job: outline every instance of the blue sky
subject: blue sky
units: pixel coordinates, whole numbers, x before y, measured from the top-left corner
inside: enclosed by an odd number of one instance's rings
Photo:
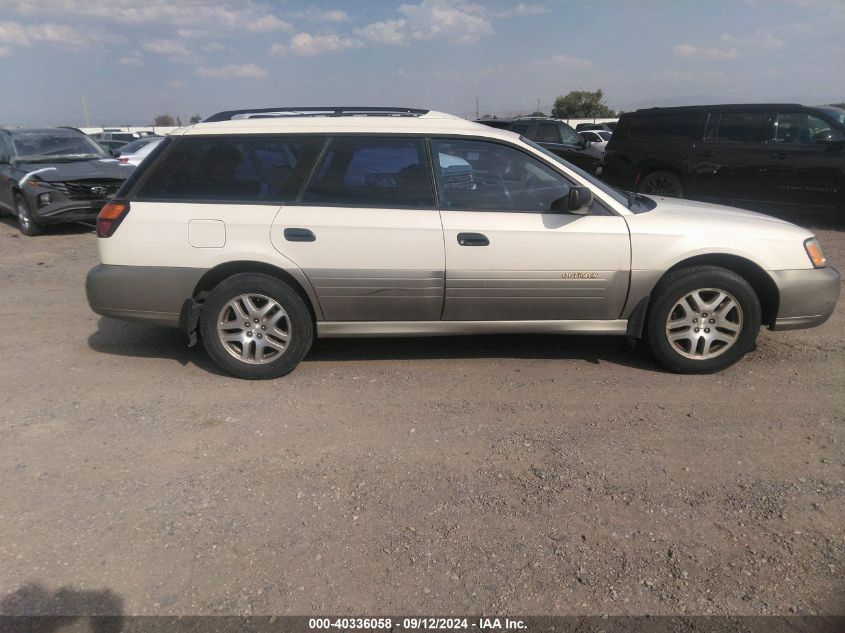
[[[91,124],[147,124],[160,112],[186,117],[233,108],[302,105],[409,105],[474,116],[478,96],[481,113],[508,114],[540,108],[547,112],[556,96],[574,90],[603,89],[609,106],[624,109],[656,105],[736,101],[795,101],[810,104],[845,100],[845,0],[592,0],[539,0],[480,2],[413,0],[407,2],[211,0],[4,0],[0,31],[0,125],[85,125],[81,96],[84,91]]]

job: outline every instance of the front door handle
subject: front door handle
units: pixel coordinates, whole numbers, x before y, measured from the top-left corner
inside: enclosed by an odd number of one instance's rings
[[[490,244],[489,240],[485,235],[478,233],[459,233],[456,238],[460,246],[487,246]]]
[[[311,230],[303,228],[285,228],[283,233],[286,240],[294,242],[312,242],[316,240],[316,236]]]

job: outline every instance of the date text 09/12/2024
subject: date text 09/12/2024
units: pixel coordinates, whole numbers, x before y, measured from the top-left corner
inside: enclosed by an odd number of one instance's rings
[[[343,618],[309,618],[308,625],[309,630],[329,630],[333,629],[350,630],[387,630],[391,629],[418,630],[523,630],[527,628],[524,620],[494,617],[462,618],[414,617],[406,617],[401,619],[385,618],[364,618],[347,617]]]

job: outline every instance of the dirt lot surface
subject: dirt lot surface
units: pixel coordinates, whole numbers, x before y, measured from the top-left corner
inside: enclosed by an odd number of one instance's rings
[[[610,337],[514,337],[320,342],[296,372],[284,379],[256,384],[221,376],[201,349],[187,349],[179,332],[97,318],[87,307],[83,276],[97,260],[95,238],[88,230],[66,229],[37,238],[21,238],[9,219],[0,225],[0,529],[0,613],[90,612],[137,614],[469,613],[574,614],[845,614],[845,300],[829,323],[818,329],[779,333],[762,330],[756,351],[722,374],[701,377],[666,374],[645,356]],[[818,230],[832,264],[845,266],[845,231]]]

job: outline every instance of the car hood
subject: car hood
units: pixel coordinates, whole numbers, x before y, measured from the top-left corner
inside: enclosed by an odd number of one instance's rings
[[[806,231],[800,227],[787,221],[761,213],[717,204],[657,196],[646,196],[656,202],[657,206],[646,214],[657,214],[667,219],[673,219],[683,223],[715,222],[728,226],[735,224],[745,227],[756,225],[764,225],[768,228],[781,227],[786,230]]]
[[[26,180],[29,176],[36,175],[41,180],[48,182],[55,182],[71,180],[96,179],[126,179],[135,167],[127,165],[111,158],[100,159],[70,162],[44,163],[45,162],[31,163],[22,162],[17,165],[17,170],[24,173],[19,181]]]

